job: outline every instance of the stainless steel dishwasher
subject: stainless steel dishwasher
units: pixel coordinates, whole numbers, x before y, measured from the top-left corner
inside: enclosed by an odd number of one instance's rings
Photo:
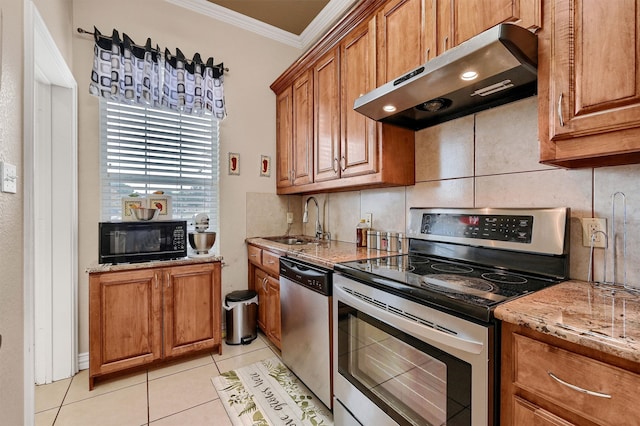
[[[280,259],[280,286],[282,334],[281,341],[283,361],[289,368],[328,408],[332,409],[332,374],[331,351],[332,331],[331,327],[332,307],[332,270],[303,262],[293,258],[284,257]]]

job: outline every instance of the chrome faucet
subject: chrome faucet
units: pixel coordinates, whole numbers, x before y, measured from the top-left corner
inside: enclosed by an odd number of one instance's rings
[[[322,227],[320,223],[319,216],[319,206],[317,200],[312,196],[306,199],[305,205],[302,222],[304,223],[308,223],[308,204],[311,199],[315,203],[317,212],[316,216],[315,233],[315,237],[318,239],[322,239],[323,233]]]

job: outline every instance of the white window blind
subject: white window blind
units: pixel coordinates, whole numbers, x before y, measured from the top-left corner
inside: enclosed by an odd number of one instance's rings
[[[219,177],[219,161],[218,122],[211,116],[197,116],[133,105],[116,103],[100,100],[102,219],[106,221],[122,219],[122,198],[134,193],[144,196],[159,190],[172,197],[172,214],[174,219],[190,220],[196,213],[207,213],[210,219],[210,231],[218,231]]]

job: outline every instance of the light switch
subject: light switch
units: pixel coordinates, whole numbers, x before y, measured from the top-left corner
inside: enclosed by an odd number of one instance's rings
[[[11,193],[17,193],[17,183],[16,166],[5,162],[0,162],[1,175],[0,173],[1,179],[2,192]]]

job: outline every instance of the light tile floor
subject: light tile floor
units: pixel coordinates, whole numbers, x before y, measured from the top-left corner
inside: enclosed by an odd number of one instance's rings
[[[132,374],[98,382],[92,391],[88,391],[88,370],[83,370],[72,378],[58,381],[48,385],[35,386],[36,426],[64,426],[71,425],[112,426],[133,426],[210,425],[223,426],[231,423],[210,379],[223,372],[238,368],[280,354],[277,348],[273,347],[264,335],[258,333],[258,338],[247,345],[227,345],[223,342],[222,355],[208,354],[197,356]]]

